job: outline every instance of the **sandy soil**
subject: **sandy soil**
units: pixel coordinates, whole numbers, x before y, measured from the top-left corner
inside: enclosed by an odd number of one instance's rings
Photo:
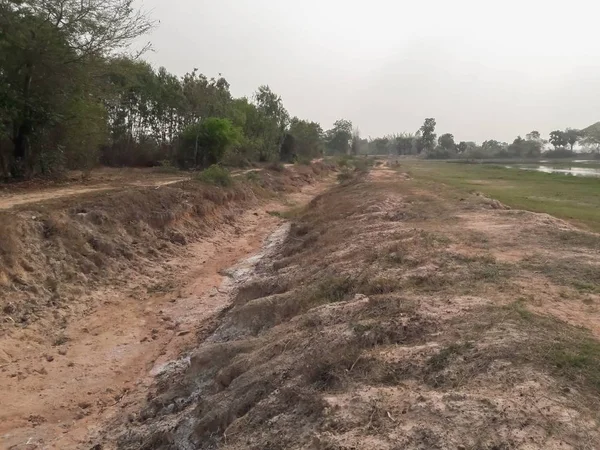
[[[308,186],[301,192],[244,212],[235,222],[216,231],[210,239],[188,245],[182,255],[167,262],[157,272],[156,285],[148,286],[141,280],[133,279],[125,286],[95,293],[94,307],[85,314],[70,321],[65,331],[68,341],[49,345],[26,329],[11,334],[0,346],[0,448],[22,449],[49,448],[71,449],[92,447],[90,437],[106,421],[126,407],[130,408],[144,399],[146,389],[163,364],[176,358],[213,327],[215,318],[230,302],[226,270],[258,251],[266,239],[284,220],[267,212],[293,205],[304,204],[325,188],[325,183]],[[113,188],[80,186],[22,195],[13,194],[0,200],[0,208],[62,196]],[[161,179],[159,183],[175,182]]]

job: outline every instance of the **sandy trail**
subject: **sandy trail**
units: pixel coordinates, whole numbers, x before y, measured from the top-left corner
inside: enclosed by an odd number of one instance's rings
[[[23,205],[39,203],[91,193],[121,189],[145,187],[159,187],[174,184],[189,179],[189,176],[159,174],[151,172],[144,172],[140,170],[133,173],[130,179],[126,178],[124,174],[109,174],[105,180],[100,170],[99,179],[83,184],[76,182],[62,187],[42,187],[23,189],[12,192],[0,192],[0,211]],[[261,167],[252,169],[231,171],[233,176],[240,176],[250,172],[261,171]],[[286,168],[293,167],[293,164],[284,164]]]
[[[0,194],[0,210],[5,210],[10,209],[16,206],[43,202],[51,200],[97,192],[136,187],[149,187],[154,186],[158,187],[173,184],[187,179],[180,177],[163,179],[140,181],[123,184],[112,184],[104,183],[92,185],[73,185],[65,187],[37,189],[29,192],[19,192],[4,194]]]
[[[12,362],[0,366],[0,448],[21,449],[48,448],[91,448],[94,444],[90,438],[107,420],[144,399],[146,389],[153,381],[153,374],[165,363],[178,357],[182,351],[194,345],[200,336],[210,331],[218,313],[229,304],[228,293],[221,288],[226,277],[224,270],[256,253],[266,239],[283,221],[267,212],[284,208],[283,204],[305,204],[326,187],[327,183],[318,183],[280,201],[273,201],[243,213],[233,224],[222,227],[209,239],[189,245],[183,255],[165,263],[164,277],[153,287],[140,285],[140,280],[132,279],[126,287],[98,293],[98,306],[87,314],[71,321],[65,331],[68,341],[56,346],[48,345],[27,330],[21,330],[2,343],[0,355],[8,355]],[[27,198],[33,202],[42,199],[44,194],[33,194]],[[5,200],[0,207],[8,207]]]

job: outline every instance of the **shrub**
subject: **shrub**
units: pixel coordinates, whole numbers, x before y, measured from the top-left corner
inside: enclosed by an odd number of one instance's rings
[[[237,150],[228,150],[223,157],[221,164],[225,166],[232,167],[246,168],[251,166],[248,157]]]
[[[188,167],[192,166],[199,167],[220,162],[226,151],[240,140],[241,132],[227,119],[210,117],[200,122],[194,123],[186,127],[181,135],[179,153],[179,163],[184,167]]]
[[[354,179],[354,173],[346,168],[340,172],[337,176],[337,179],[340,184],[348,183]]]
[[[250,181],[256,182],[260,182],[261,180],[260,174],[256,171],[252,170],[245,174],[246,178]]]
[[[296,159],[295,163],[301,165],[311,165],[312,161],[310,157],[306,156],[300,156]]]
[[[347,155],[342,155],[344,156],[339,156],[337,159],[337,165],[341,168],[347,167],[349,166],[351,161],[353,158]]]
[[[543,157],[548,158],[573,158],[577,156],[576,153],[568,149],[564,148],[557,148],[559,149],[549,150],[543,153]]]
[[[353,161],[353,165],[354,165],[356,171],[359,172],[364,173],[369,172],[370,168],[372,167],[374,163],[374,159],[368,158],[370,159],[357,159]]]
[[[196,177],[197,180],[205,183],[225,187],[231,186],[233,184],[233,180],[228,170],[218,165],[213,165],[199,173]]]
[[[173,164],[170,160],[161,160],[163,161],[159,161],[159,165],[153,168],[154,172],[160,173],[171,174],[178,173],[179,169],[175,166]]]

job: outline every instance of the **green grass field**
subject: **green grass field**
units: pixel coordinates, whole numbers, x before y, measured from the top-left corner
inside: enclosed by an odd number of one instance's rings
[[[583,226],[600,233],[600,178],[580,177],[558,174],[549,174],[504,167],[495,165],[467,164],[413,160],[402,161],[400,170],[408,172],[417,180],[440,183],[469,192],[478,191],[513,208],[547,213]]]

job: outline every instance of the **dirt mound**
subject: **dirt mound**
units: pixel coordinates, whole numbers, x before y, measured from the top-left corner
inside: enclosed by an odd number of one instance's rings
[[[554,318],[531,313],[545,292],[525,282],[539,275],[539,267],[530,259],[501,260],[495,254],[518,247],[533,254],[556,251],[557,244],[575,246],[591,260],[581,261],[565,283],[576,283],[589,274],[583,268],[599,263],[595,249],[600,236],[579,236],[557,241],[557,234],[569,232],[548,221],[495,208],[476,195],[458,199],[445,192],[433,193],[408,179],[392,179],[387,171],[384,177],[376,176],[340,186],[313,200],[307,209],[292,223],[288,237],[276,253],[262,261],[216,329],[184,362],[160,376],[145,408],[130,421],[116,421],[105,437],[111,442],[116,435],[119,449],[245,449],[286,448],[343,449],[357,448],[390,449],[400,448],[423,449],[595,448],[600,446],[598,427],[600,344],[588,333]],[[548,283],[560,283],[549,274]]]

